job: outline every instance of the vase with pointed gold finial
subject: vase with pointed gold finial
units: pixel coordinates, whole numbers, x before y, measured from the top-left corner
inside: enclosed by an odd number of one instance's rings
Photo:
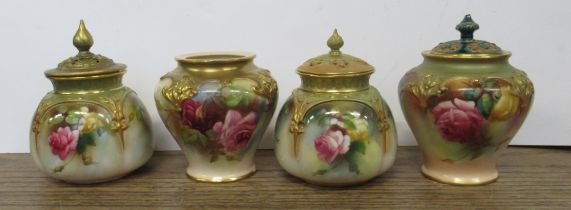
[[[389,169],[394,163],[397,147],[397,136],[394,121],[390,110],[377,89],[369,84],[369,77],[374,72],[374,68],[363,60],[341,52],[340,49],[344,44],[336,29],[327,42],[331,50],[326,54],[308,60],[296,70],[301,78],[301,86],[294,90],[283,106],[276,122],[275,135],[275,154],[280,165],[290,174],[307,182],[319,185],[338,186],[359,184],[375,178]]]
[[[46,174],[54,178],[71,183],[96,183],[117,179],[140,167],[148,161],[152,155],[154,150],[149,115],[134,91],[122,85],[122,78],[126,71],[126,66],[101,55],[95,54],[89,51],[94,41],[82,21],[73,39],[73,43],[79,51],[77,55],[61,62],[58,67],[45,72],[46,77],[51,80],[54,89],[45,96],[40,103],[33,118],[30,135],[30,151],[36,164]]]
[[[498,177],[496,166],[499,156],[506,148],[524,121],[532,104],[534,88],[532,83],[524,72],[511,65],[507,60],[512,54],[492,43],[474,38],[474,33],[480,26],[472,20],[471,15],[466,15],[462,22],[455,27],[461,34],[461,39],[441,43],[431,50],[423,52],[424,61],[405,75],[400,82],[399,89],[400,101],[404,115],[424,155],[424,161],[421,172],[427,177],[443,183],[458,185],[481,185],[495,181]]]

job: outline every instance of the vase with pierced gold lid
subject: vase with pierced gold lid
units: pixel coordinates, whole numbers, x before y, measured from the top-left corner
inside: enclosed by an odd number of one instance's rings
[[[67,182],[76,183],[96,183],[117,179],[140,167],[148,161],[153,154],[154,148],[149,116],[144,106],[134,91],[122,85],[122,78],[126,71],[126,65],[117,63],[107,57],[90,52],[93,41],[82,20],[73,40],[73,44],[80,51],[77,55],[61,62],[57,68],[46,71],[45,76],[51,80],[54,89],[45,96],[40,103],[33,118],[30,136],[30,151],[34,160],[41,170],[51,177]]]
[[[492,43],[474,38],[474,33],[480,26],[472,20],[471,15],[466,15],[462,22],[455,27],[461,34],[461,39],[441,43],[431,50],[423,52],[424,59],[423,63],[409,71],[402,79],[399,86],[400,103],[406,119],[424,155],[424,163],[421,171],[427,177],[443,183],[459,185],[480,185],[495,181],[499,175],[496,167],[497,161],[523,123],[531,107],[534,90],[533,85],[524,72],[511,65],[507,60],[512,54]]]
[[[279,163],[288,173],[312,184],[337,186],[358,184],[373,179],[389,169],[394,162],[397,148],[397,136],[394,121],[390,110],[377,89],[369,84],[369,77],[374,72],[374,68],[363,60],[341,52],[340,49],[343,45],[343,41],[336,29],[326,44],[331,48],[329,53],[310,59],[301,65],[297,71],[301,78],[301,86],[294,90],[283,106],[276,122],[275,135],[275,153]]]

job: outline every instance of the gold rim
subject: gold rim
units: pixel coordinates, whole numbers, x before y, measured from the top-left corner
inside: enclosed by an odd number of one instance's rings
[[[434,53],[431,51],[425,51],[421,53],[425,58],[446,59],[468,60],[497,59],[506,58],[511,56],[511,52],[507,51],[502,51],[502,53],[500,54],[442,54]]]
[[[429,175],[427,174],[422,170],[421,169],[421,173],[424,177],[437,182],[440,183],[451,185],[460,186],[480,186],[489,184],[497,181],[499,177],[499,175],[495,177],[496,178],[484,182],[478,183],[459,183],[446,181]]]
[[[186,54],[175,57],[175,60],[180,63],[198,64],[219,63],[230,63],[250,61],[254,59],[256,56],[255,54],[247,52],[203,52],[199,53],[194,53]]]
[[[334,73],[320,74],[310,73],[303,71],[297,70],[298,75],[305,76],[323,78],[331,78],[348,77],[352,77],[361,76],[370,75],[374,73],[374,69],[369,70],[371,71],[358,72],[352,73]]]
[[[338,94],[349,93],[365,91],[369,90],[371,87],[370,85],[369,87],[363,88],[354,89],[340,90],[336,89],[324,90],[315,90],[315,89],[299,87],[298,89],[299,89],[302,91],[312,93],[321,93]]]
[[[186,173],[189,178],[198,182],[209,183],[228,183],[238,181],[249,177],[256,173],[256,169],[255,169],[245,174],[237,177],[233,177],[221,179],[205,178],[201,178],[195,177],[187,173]]]
[[[75,76],[58,76],[46,75],[47,78],[54,80],[78,80],[95,79],[111,77],[120,75],[124,75],[126,72],[126,70],[121,70],[121,71],[110,73],[103,74],[85,75],[86,76],[81,75]]]

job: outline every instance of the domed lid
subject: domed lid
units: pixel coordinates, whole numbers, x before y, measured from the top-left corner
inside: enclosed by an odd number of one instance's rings
[[[95,54],[89,51],[94,42],[92,37],[85,26],[83,21],[81,19],[79,27],[73,39],[73,44],[79,51],[77,55],[69,58],[59,63],[57,68],[48,70],[45,73],[46,77],[53,79],[76,79],[113,76],[119,74],[123,74],[125,71],[126,65],[122,64],[114,63],[114,61],[104,56]]]
[[[347,76],[368,74],[372,74],[374,71],[374,67],[361,59],[347,54],[343,54],[340,50],[344,43],[342,38],[338,35],[336,28],[331,37],[328,39],[327,44],[331,50],[329,53],[310,59],[303,63],[297,70],[298,74],[312,76]]]
[[[453,57],[464,58],[481,57],[479,58],[488,57],[494,57],[511,54],[508,52],[503,50],[499,47],[493,43],[487,41],[474,39],[474,32],[479,29],[479,25],[471,19],[471,15],[467,14],[464,18],[455,28],[461,33],[461,38],[458,40],[454,40],[442,43],[439,44],[430,51],[423,53],[426,55],[444,55],[444,57]]]

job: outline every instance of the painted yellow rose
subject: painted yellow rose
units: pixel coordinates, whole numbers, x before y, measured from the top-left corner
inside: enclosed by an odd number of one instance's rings
[[[80,129],[82,133],[88,133],[93,131],[99,127],[99,119],[97,115],[95,114],[90,113],[90,114],[83,115],[85,116],[80,120]]]
[[[466,100],[464,93],[467,89],[468,90],[474,89],[473,84],[473,80],[468,78],[460,77],[456,78],[455,78],[445,81],[442,85],[442,87],[446,89],[446,94],[448,94],[448,97],[453,98],[457,98],[461,99]]]
[[[494,106],[492,110],[490,115],[490,119],[495,120],[502,121],[500,120],[505,120],[513,116],[517,111],[519,104],[519,98],[513,94],[512,94],[511,90],[509,86],[506,86],[501,88],[501,96],[500,98]]]
[[[355,118],[351,120],[351,121],[355,127],[355,129],[348,129],[348,134],[351,138],[352,141],[358,141],[358,140],[362,141],[367,139],[368,135],[368,123],[366,119],[356,118]]]

